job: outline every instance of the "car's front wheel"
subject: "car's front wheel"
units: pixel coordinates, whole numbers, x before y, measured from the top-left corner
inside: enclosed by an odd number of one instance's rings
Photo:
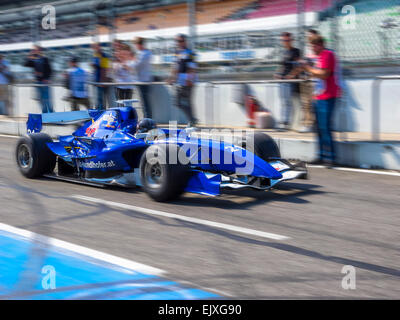
[[[245,141],[243,141],[242,146],[254,154],[267,162],[273,159],[281,158],[280,150],[277,144],[272,137],[264,133],[260,132],[254,132],[254,134],[247,136]]]
[[[161,202],[170,201],[176,199],[183,193],[190,175],[188,168],[184,165],[175,160],[173,163],[172,159],[178,159],[178,157],[169,157],[173,154],[178,155],[180,148],[176,145],[152,145],[143,154],[140,165],[141,181],[143,188],[148,195],[155,200]]]

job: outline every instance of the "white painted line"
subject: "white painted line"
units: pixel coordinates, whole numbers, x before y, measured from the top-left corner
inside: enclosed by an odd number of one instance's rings
[[[77,195],[72,195],[73,198],[95,203],[97,203],[111,207],[114,207],[142,213],[151,215],[155,215],[195,223],[197,224],[210,226],[216,228],[228,230],[260,237],[265,238],[277,240],[286,240],[291,238],[281,235],[255,230],[236,226],[217,222],[190,217],[169,213],[151,209],[134,206],[100,199],[85,196]]]
[[[56,247],[61,248],[85,256],[117,266],[127,269],[146,274],[154,275],[159,276],[165,273],[165,271],[160,269],[115,256],[91,249],[60,240],[37,234],[34,233],[27,230],[17,228],[6,224],[0,223],[0,231],[4,231],[10,233],[32,240],[32,239],[48,246]]]
[[[8,135],[0,134],[0,137],[13,138],[19,138],[22,136],[12,135]]]
[[[380,171],[363,169],[349,168],[344,168],[338,167],[332,169],[342,171],[357,172],[373,174],[384,175],[396,176],[400,176],[400,173],[396,172],[392,172]]]
[[[363,169],[352,168],[340,167],[332,167],[331,170],[345,171],[363,173],[376,174],[381,175],[400,176],[400,172],[394,172],[382,171]],[[307,167],[314,168],[327,168],[327,166],[321,165],[307,165]]]

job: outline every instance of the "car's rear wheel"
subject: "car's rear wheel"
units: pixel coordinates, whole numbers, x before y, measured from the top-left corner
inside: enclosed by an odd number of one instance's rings
[[[178,155],[180,148],[176,145],[152,145],[143,154],[140,165],[141,179],[142,186],[147,194],[156,201],[164,202],[176,199],[184,192],[190,173],[186,165],[179,163],[172,163],[170,156],[172,154]]]
[[[46,144],[52,141],[51,137],[43,133],[37,133],[36,134],[32,134],[20,138],[17,143],[16,150],[16,161],[20,171],[25,177],[30,178],[38,177],[44,174],[53,172],[56,162],[56,157],[50,150]]]

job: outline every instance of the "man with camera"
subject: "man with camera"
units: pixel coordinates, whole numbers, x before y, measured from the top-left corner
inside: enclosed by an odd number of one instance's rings
[[[33,49],[28,56],[24,65],[24,66],[32,68],[34,71],[35,78],[38,85],[37,88],[39,99],[41,104],[42,112],[45,113],[53,112],[53,108],[51,100],[49,84],[52,73],[52,70],[48,59],[43,53],[43,49],[39,46],[35,45]]]

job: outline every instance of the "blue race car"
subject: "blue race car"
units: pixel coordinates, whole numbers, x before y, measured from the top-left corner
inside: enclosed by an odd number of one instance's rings
[[[256,133],[245,137],[237,143],[227,142],[216,139],[204,138],[191,128],[179,130],[170,128],[166,129],[157,128],[156,123],[151,119],[138,120],[137,112],[132,106],[115,108],[102,111],[94,110],[40,114],[29,114],[27,125],[27,135],[20,138],[16,147],[16,160],[21,173],[27,178],[46,177],[98,186],[114,185],[128,187],[141,186],[149,196],[157,201],[167,201],[175,199],[185,192],[189,192],[213,196],[219,195],[223,188],[237,189],[242,188],[252,188],[260,190],[268,190],[281,181],[307,177],[307,170],[304,163],[292,164],[281,158],[279,148],[272,138],[263,133]],[[48,135],[41,132],[43,125],[72,124],[77,122],[81,124],[72,135],[60,136],[56,142]]]

